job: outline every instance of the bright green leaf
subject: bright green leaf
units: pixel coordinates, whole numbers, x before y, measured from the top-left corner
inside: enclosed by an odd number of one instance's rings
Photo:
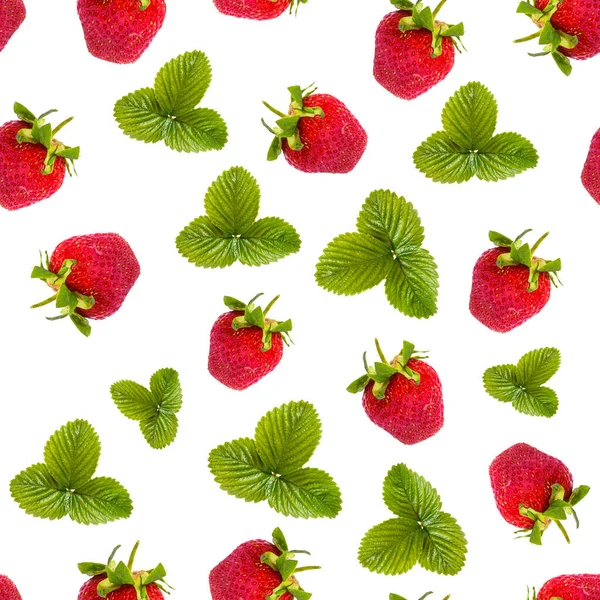
[[[143,386],[133,381],[127,380],[123,380],[115,383],[111,386],[110,390],[112,398],[120,412],[129,419],[140,420],[151,418],[156,413],[156,402],[149,390]]]
[[[480,149],[478,155],[477,178],[487,181],[497,181],[507,179],[536,166],[538,161],[538,155],[533,145],[527,139],[516,133],[500,133],[492,138],[489,142]]]
[[[129,494],[123,486],[112,478],[104,477],[98,477],[91,480],[71,494],[71,504],[69,514],[74,521],[85,525],[106,523],[123,518],[128,518],[131,514],[133,507]]]
[[[164,141],[167,146],[179,152],[194,153],[212,150],[221,150],[228,140],[227,126],[217,111],[206,108],[197,108],[175,118],[167,118],[164,123],[163,134]]]
[[[462,150],[443,132],[438,132],[433,134],[419,146],[412,156],[416,168],[435,182],[446,183],[461,183],[469,180],[475,175],[477,164],[474,154]]]
[[[162,449],[168,446],[175,440],[178,429],[178,419],[174,412],[166,408],[159,408],[153,417],[140,421],[140,429],[144,437],[150,446],[155,449]]]
[[[422,554],[419,559],[419,564],[428,571],[446,575],[456,575],[461,571],[465,563],[467,548],[467,541],[461,528],[453,517],[443,511],[424,521],[425,540]]]
[[[543,387],[532,388],[527,390],[521,389],[518,390],[512,402],[515,409],[522,413],[532,416],[552,417],[557,412],[559,401],[556,392],[548,387]]]
[[[150,382],[150,387],[156,406],[163,409],[167,409],[175,413],[181,409],[182,403],[182,392],[178,374],[176,370],[169,368],[163,368],[155,372],[152,376]]]
[[[114,116],[123,132],[134,139],[148,143],[155,143],[163,139],[164,135],[166,116],[162,114],[152,88],[143,88],[127,95],[115,103]]]
[[[301,244],[300,238],[294,227],[278,217],[265,217],[256,221],[238,240],[238,258],[241,263],[250,266],[260,266],[274,262],[299,251]]]
[[[559,349],[550,347],[545,347],[527,352],[518,362],[516,368],[517,378],[521,384],[527,387],[540,386],[546,383],[550,378],[556,374],[560,366],[561,358]]]

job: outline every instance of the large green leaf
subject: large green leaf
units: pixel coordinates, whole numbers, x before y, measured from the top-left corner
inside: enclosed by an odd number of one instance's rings
[[[274,262],[299,251],[301,244],[300,238],[294,227],[278,217],[265,217],[258,220],[245,231],[244,235],[239,238],[237,246],[238,258],[241,263],[250,266],[260,266]]]
[[[478,159],[477,174],[478,178],[487,181],[497,181],[507,179],[536,166],[538,161],[538,154],[533,145],[524,137],[516,133],[500,133],[492,138],[489,142],[482,147],[477,155]]]
[[[148,143],[155,143],[161,141],[164,137],[167,118],[161,111],[152,88],[143,88],[127,95],[115,103],[114,116],[123,132],[134,139]]]
[[[227,142],[228,136],[226,124],[216,110],[205,108],[197,108],[174,118],[165,119],[163,131],[163,138],[166,145],[179,152],[199,152],[222,149]]]
[[[120,412],[129,419],[140,420],[151,418],[155,415],[156,409],[156,402],[151,392],[143,386],[133,381],[127,380],[116,381],[111,387],[110,390],[112,398]]]
[[[112,478],[104,477],[99,477],[93,479],[72,493],[69,514],[74,521],[85,525],[106,523],[123,518],[128,518],[133,510],[133,506],[128,492],[123,486]]]
[[[419,564],[427,570],[444,575],[457,575],[465,565],[467,549],[467,541],[461,528],[452,516],[444,512],[439,512],[424,521],[424,544],[423,551],[419,559]]]
[[[182,255],[197,266],[207,268],[221,268],[232,265],[238,258],[238,242],[236,238],[225,234],[213,224],[207,216],[200,216],[183,229],[176,240],[177,248]]]
[[[559,349],[549,347],[544,347],[526,353],[518,362],[516,368],[516,373],[518,381],[523,385],[527,387],[541,386],[547,382],[550,378],[556,374],[560,366],[561,358]]]

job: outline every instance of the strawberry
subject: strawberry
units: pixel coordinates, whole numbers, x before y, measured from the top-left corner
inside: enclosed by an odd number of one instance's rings
[[[551,523],[555,522],[569,543],[569,538],[561,521],[566,519],[568,514],[573,514],[578,528],[579,522],[573,507],[583,499],[589,491],[589,486],[583,486],[573,489],[573,477],[567,466],[558,459],[524,443],[518,443],[507,449],[494,459],[489,469],[492,488],[498,509],[505,520],[520,529],[517,533],[525,533],[532,543],[541,545],[542,535]]]
[[[401,352],[389,364],[384,355],[378,341],[374,340],[381,361],[371,367],[367,365],[365,352],[363,359],[367,373],[349,385],[347,391],[354,393],[363,391],[363,407],[371,421],[405,444],[410,445],[418,443],[432,437],[442,428],[444,421],[444,411],[441,382],[435,370],[417,355],[413,357],[414,345],[405,341]]]
[[[595,201],[600,205],[600,128],[595,134],[592,139],[589,150],[581,176],[582,184]]]
[[[263,121],[263,125],[275,136],[268,153],[267,160],[276,160],[282,152],[287,162],[300,171],[311,173],[347,173],[353,170],[365,151],[367,143],[367,134],[356,118],[342,102],[329,94],[315,94],[316,87],[302,89],[296,85],[288,88],[292,98],[288,116],[264,102],[266,107],[280,117],[274,130]]]
[[[122,561],[117,564],[114,557],[120,546],[115,547],[106,564],[98,563],[79,563],[78,567],[81,573],[91,577],[80,589],[77,600],[94,600],[100,598],[107,598],[111,600],[164,600],[165,585],[169,585],[163,580],[167,573],[161,563],[151,571],[133,571],[133,564],[139,543],[137,541],[131,553],[127,566]]]
[[[247,304],[228,296],[224,296],[224,304],[232,310],[223,314],[218,318],[211,329],[208,368],[210,375],[231,389],[242,390],[256,383],[274,369],[281,360],[283,353],[283,342],[287,344],[292,325],[291,320],[279,322],[266,318],[267,313],[279,297],[274,298],[263,312],[262,308],[255,306],[254,301],[262,294],[258,294]]]
[[[36,118],[29,110],[19,103],[14,103],[14,110],[19,120],[6,122],[0,128],[0,206],[10,210],[17,210],[46,199],[58,191],[62,185],[66,170],[70,175],[73,161],[79,157],[79,147],[71,148],[54,139],[55,134],[72,120],[72,116],[53,129],[50,124],[45,122],[45,117],[56,110],[50,110]]]
[[[273,543],[263,540],[252,540],[239,545],[232,553],[211,570],[209,577],[210,592],[212,600],[229,600],[238,599],[243,600],[289,600],[298,599],[307,600],[312,596],[301,588],[295,576],[296,572],[320,568],[318,567],[303,567],[296,570],[297,562],[294,558],[295,553],[310,553],[303,551],[289,551],[286,541],[280,529],[276,528],[273,532]]]
[[[91,329],[88,319],[100,320],[112,315],[119,309],[140,274],[140,266],[130,246],[120,235],[112,233],[75,236],[60,243],[53,252],[49,260],[46,254],[46,265],[35,266],[30,277],[44,280],[56,293],[45,301],[31,306],[35,308],[56,301],[57,308],[62,308],[61,315],[47,319],[54,320],[69,317],[83,335],[89,336]]]
[[[446,77],[454,65],[455,48],[461,51],[458,42],[464,33],[464,24],[450,25],[434,20],[446,0],[442,0],[433,12],[420,1],[414,4],[409,0],[391,0],[392,4],[400,9],[386,15],[377,27],[373,74],[378,83],[397,97],[408,100],[416,98],[430,89]]]
[[[530,54],[532,56],[542,56],[550,54],[557,65],[566,76],[573,70],[569,59],[583,60],[588,59],[600,53],[600,0],[592,0],[585,2],[578,0],[528,0],[520,2],[517,12],[528,15],[539,29],[536,33],[517,40],[516,43],[539,38],[539,43],[544,47],[542,52]]]
[[[564,575],[553,578],[547,581],[542,587],[536,595],[534,589],[533,600],[551,600],[555,599],[568,600],[600,600],[600,575],[596,574],[583,574],[579,575]]]
[[[549,261],[533,256],[535,252],[548,233],[543,236],[530,248],[528,244],[523,244],[522,237],[531,230],[526,230],[513,241],[505,236],[493,231],[489,231],[489,238],[497,247],[485,251],[476,262],[473,272],[469,308],[472,315],[491,330],[504,333],[517,327],[541,311],[548,301],[550,296],[551,283],[555,285],[558,278],[555,274],[562,268],[560,259]]]
[[[23,22],[26,16],[26,9],[23,0],[3,0],[0,3],[0,51],[2,51],[10,39]]]
[[[78,14],[82,25],[85,41],[89,52],[97,58],[114,63],[125,64],[136,62],[148,47],[162,26],[166,12],[165,0],[78,0],[77,5]]]
[[[223,14],[240,18],[244,18],[256,20],[268,20],[273,19],[279,16],[289,8],[290,14],[295,7],[297,13],[300,3],[305,3],[309,0],[213,0],[217,10]]]
[[[13,582],[6,576],[0,574],[0,600],[22,600],[21,596],[17,588]]]

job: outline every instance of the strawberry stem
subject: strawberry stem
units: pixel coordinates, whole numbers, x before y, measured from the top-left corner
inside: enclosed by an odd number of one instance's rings
[[[276,297],[271,300],[271,301],[266,307],[263,312],[264,316],[268,315],[267,314],[275,303],[280,297],[280,295],[277,295]]]
[[[540,37],[541,33],[541,30],[536,31],[538,32],[533,33],[528,36],[514,40],[513,44],[514,43],[520,43],[529,41]]]
[[[130,571],[134,570],[133,569],[133,565],[135,557],[136,554],[140,543],[139,539],[135,544],[130,555],[127,566]]]
[[[547,236],[549,235],[549,232],[546,232],[545,234],[538,239],[531,249],[531,254],[533,255]]]
[[[379,342],[377,338],[375,338],[375,343],[377,351],[378,354],[382,362],[386,364],[389,364],[387,360],[384,355]]]
[[[65,126],[75,118],[73,116],[69,118],[60,123],[52,132],[52,136],[54,136]]]
[[[442,7],[443,7],[447,0],[441,0],[434,10],[433,13],[433,18],[435,19],[440,11]]]

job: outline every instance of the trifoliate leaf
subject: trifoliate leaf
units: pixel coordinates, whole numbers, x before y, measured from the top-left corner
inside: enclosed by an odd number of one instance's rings
[[[227,141],[227,127],[220,115],[215,110],[204,108],[197,108],[211,82],[211,68],[207,56],[201,51],[185,52],[164,65],[156,76],[154,88],[143,88],[127,95],[116,102],[114,109],[114,116],[123,132],[134,139],[150,143],[164,141],[167,146],[179,152],[197,152],[222,149]]]
[[[484,386],[488,394],[503,402],[511,402],[516,410],[528,415],[535,416],[552,417],[558,409],[558,398],[554,390],[543,386],[558,370],[560,363],[560,352],[554,348],[545,347],[526,353],[519,361],[516,366],[511,364],[495,366],[486,370],[483,377]]]
[[[467,549],[464,533],[453,517],[441,510],[442,505],[437,491],[424,478],[400,463],[390,470],[384,482],[384,499],[388,507],[398,516],[373,527],[363,537],[359,550],[359,560],[363,566],[374,572],[390,575],[397,575],[407,572],[418,563],[427,570],[446,575],[456,575],[464,566]]]
[[[178,426],[178,420],[176,414],[182,407],[182,393],[177,370],[168,369],[161,369],[153,374],[150,383],[150,390],[132,381],[126,380],[116,382],[111,387],[111,395],[116,405],[124,416],[140,422],[140,428],[146,440],[150,446],[156,449],[161,449],[172,443],[176,437]]]
[[[318,262],[315,276],[318,284],[326,290],[342,295],[355,295],[373,287],[385,280],[386,295],[390,304],[408,316],[427,319],[437,311],[438,276],[435,262],[429,252],[420,247],[424,240],[423,228],[417,212],[411,203],[387,190],[372,192],[362,207],[357,220],[357,232],[341,234],[328,244]]]
[[[59,519],[68,515],[76,522],[88,525],[105,523],[119,519],[129,517],[133,508],[129,494],[123,486],[113,479],[105,477],[92,478],[98,462],[100,451],[100,444],[97,434],[90,424],[82,420],[77,420],[66,424],[53,434],[46,444],[44,452],[46,463],[36,463],[20,473],[11,481],[10,488],[12,497],[26,513],[40,518]]]
[[[415,166],[429,178],[442,183],[461,183],[475,176],[484,181],[497,181],[509,178],[537,165],[538,155],[532,144],[520,135],[515,133],[501,133],[494,136],[497,118],[497,103],[492,93],[479,82],[471,82],[458,90],[447,102],[442,113],[442,122],[443,130],[433,134],[419,146],[413,155]]]
[[[277,217],[265,217],[257,220],[260,197],[260,189],[254,177],[242,167],[233,167],[220,175],[207,191],[204,201],[206,216],[200,216],[183,229],[177,238],[176,243],[179,252],[192,263],[199,267],[210,268],[224,268],[237,261],[250,266],[258,266],[271,263],[298,251],[301,244],[299,236],[293,226]]]
[[[330,475],[321,470],[303,466],[311,457],[319,443],[321,435],[321,425],[317,412],[311,404],[302,401],[288,403],[272,410],[263,417],[257,425],[254,439],[248,438],[238,439],[215,448],[209,455],[209,468],[222,489],[232,495],[250,502],[268,501],[271,507],[282,514],[299,518],[335,517],[341,509],[341,495],[338,487]]]

